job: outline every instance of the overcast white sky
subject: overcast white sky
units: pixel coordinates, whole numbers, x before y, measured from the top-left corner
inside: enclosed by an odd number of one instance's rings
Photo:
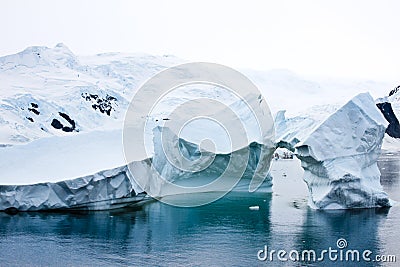
[[[51,47],[60,42],[64,43],[76,54],[83,55],[114,51],[125,52],[145,52],[153,54],[172,54],[188,60],[209,61],[224,64],[233,67],[246,67],[256,69],[286,68],[302,74],[310,74],[339,77],[350,77],[385,80],[389,81],[398,80],[400,76],[400,1],[390,0],[340,0],[322,1],[318,0],[230,1],[203,0],[199,1],[148,1],[56,1],[52,0],[36,1],[2,0],[0,4],[0,55],[15,53],[33,45],[43,45]]]

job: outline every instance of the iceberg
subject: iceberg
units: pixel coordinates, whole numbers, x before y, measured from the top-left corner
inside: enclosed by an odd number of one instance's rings
[[[339,209],[385,207],[391,206],[391,202],[380,183],[380,173],[377,165],[377,161],[380,155],[382,142],[388,124],[368,92],[356,96],[335,112],[320,122],[310,119],[295,121],[287,121],[285,130],[281,133],[278,145],[293,150],[301,162],[304,173],[303,179],[309,188],[309,206],[316,209]],[[277,118],[282,121],[282,114]]]
[[[145,194],[134,181],[126,165],[122,150],[122,132],[117,130],[111,131],[97,131],[70,136],[55,136],[41,139],[22,145],[17,145],[1,148],[0,169],[2,170],[0,180],[0,210],[21,211],[54,210],[70,209],[77,210],[98,210],[113,209],[131,205],[146,199]]]
[[[21,211],[60,210],[104,210],[115,209],[138,205],[154,198],[159,198],[188,192],[172,191],[171,183],[188,188],[193,188],[195,193],[204,192],[211,192],[204,185],[219,177],[229,165],[231,170],[222,182],[213,184],[212,191],[248,191],[250,182],[259,163],[264,164],[267,171],[269,166],[269,161],[260,158],[261,149],[266,149],[263,145],[253,142],[247,146],[230,153],[204,153],[198,145],[177,137],[166,127],[155,127],[154,132],[154,144],[155,154],[148,158],[131,162],[127,165],[123,156],[122,139],[122,131],[98,131],[71,136],[43,138],[24,145],[18,145],[2,148],[2,157],[0,161],[0,166],[2,173],[0,180],[0,211],[16,212]],[[213,160],[211,166],[197,165],[197,172],[185,172],[175,167],[167,159],[161,149],[160,139],[161,133],[166,134],[171,138],[168,143],[172,146],[179,146],[189,160],[196,160],[201,154],[206,155],[206,161]],[[257,192],[272,192],[272,177],[266,174]],[[242,168],[243,172],[240,181],[236,181],[235,175],[229,176]],[[156,179],[158,174],[162,174],[166,179],[163,183]],[[266,156],[271,157],[274,148],[268,147],[270,153]],[[20,159],[26,159],[25,163]]]
[[[188,141],[179,137],[167,127],[157,127],[153,130],[154,134],[154,155],[152,159],[152,173],[149,177],[161,177],[156,184],[152,183],[151,186],[143,186],[145,191],[153,196],[162,197],[170,195],[193,193],[201,193],[214,191],[219,192],[239,191],[246,192],[250,192],[250,183],[255,176],[260,175],[260,184],[256,192],[272,192],[272,179],[268,171],[272,156],[275,148],[264,144],[260,144],[256,142],[252,142],[248,145],[228,153],[217,153],[208,151],[197,144]],[[181,156],[172,158],[170,152],[175,148],[179,148]],[[162,143],[162,138],[167,138],[168,142]],[[138,183],[141,185],[146,183],[146,181]],[[132,172],[136,174],[136,169]],[[267,153],[261,153],[262,150]]]
[[[41,183],[29,185],[4,185],[0,186],[0,210],[12,212],[19,211],[60,210],[68,209],[73,210],[102,210],[115,209],[134,205],[146,198],[146,194],[142,192],[134,190],[134,184],[130,178],[128,168],[125,166],[110,170],[102,171],[95,174],[79,178],[52,183]]]

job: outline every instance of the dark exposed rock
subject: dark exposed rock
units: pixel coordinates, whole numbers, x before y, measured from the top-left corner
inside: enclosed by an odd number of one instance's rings
[[[67,114],[60,112],[59,111],[59,115],[62,117],[71,124],[72,128],[71,126],[72,130],[75,129],[75,121],[70,118]]]
[[[98,97],[98,95],[90,94],[90,96],[89,94],[90,98],[95,99],[95,101]]]
[[[72,132],[74,129],[70,127],[65,126],[61,128],[63,129],[62,130],[65,132]]]
[[[55,129],[60,129],[65,132],[71,132],[75,130],[76,128],[76,124],[74,120],[70,118],[71,117],[67,114],[62,112],[59,112],[59,115],[67,121],[70,125],[71,126],[64,126],[59,120],[55,119],[54,118],[51,124]]]
[[[110,117],[112,110],[114,110],[113,105],[117,100],[118,99],[112,96],[108,95],[107,95],[103,98],[96,94],[94,94],[82,93],[81,96],[87,101],[93,102],[92,103],[91,107],[95,110],[97,110],[104,114],[106,114]]]
[[[34,122],[33,118],[29,117],[27,117],[25,118],[32,122]]]
[[[32,102],[31,105],[32,107],[37,109],[38,108],[38,104]]]
[[[391,96],[398,92],[400,89],[400,85],[398,86],[392,90],[390,91],[389,96]]]
[[[40,113],[39,111],[34,108],[29,108],[27,109],[37,115],[41,114]]]
[[[111,101],[117,101],[117,99],[115,97],[108,95],[106,96],[106,100]]]
[[[63,126],[59,120],[55,119],[54,118],[51,124],[51,126],[52,126],[56,129],[62,129],[63,127]]]
[[[376,104],[384,116],[385,118],[389,123],[389,125],[386,130],[386,133],[390,136],[394,138],[400,138],[400,125],[398,120],[392,109],[391,103],[385,102],[383,103],[378,103]],[[397,88],[393,90],[395,90],[399,88],[398,86]]]

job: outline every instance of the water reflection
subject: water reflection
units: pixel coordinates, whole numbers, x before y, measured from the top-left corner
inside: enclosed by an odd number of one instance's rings
[[[127,264],[132,265],[167,265],[200,263],[206,265],[223,265],[229,262],[254,263],[256,258],[254,252],[260,242],[264,242],[270,238],[270,208],[271,194],[255,195],[251,197],[245,197],[235,194],[230,194],[224,198],[214,203],[196,208],[178,208],[155,202],[143,206],[141,210],[112,212],[80,213],[21,213],[14,216],[0,213],[0,258],[4,265],[15,265],[22,263],[37,265],[56,265],[61,262],[65,265]],[[259,205],[259,211],[250,211],[249,206]]]
[[[378,166],[381,172],[381,183],[385,191],[389,194],[390,198],[395,200],[400,201],[400,197],[397,195],[400,190],[400,162],[399,157],[400,159],[400,154],[396,153],[383,153],[378,161]]]
[[[367,249],[372,251],[375,255],[381,253],[380,240],[379,241],[378,229],[386,219],[389,209],[385,208],[379,209],[361,209],[353,210],[319,211],[308,209],[306,213],[306,219],[303,226],[303,230],[298,237],[296,244],[296,249],[300,250],[313,249],[319,252],[324,249],[329,249],[330,246],[333,249],[338,249],[337,244],[337,240],[341,238],[347,240],[347,246],[343,251],[350,249],[356,249],[361,252]],[[368,264],[362,260],[360,255],[361,262],[342,262],[343,265],[350,266],[358,266],[362,263],[363,266],[368,266]],[[323,263],[314,264],[321,266],[330,266],[334,263],[325,255]],[[370,266],[377,266],[376,263],[370,263]],[[340,263],[339,259],[337,262]]]

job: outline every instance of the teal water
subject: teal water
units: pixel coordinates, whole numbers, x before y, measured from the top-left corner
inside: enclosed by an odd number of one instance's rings
[[[14,216],[0,213],[0,266],[189,266],[398,266],[398,263],[358,262],[332,262],[326,257],[324,262],[281,262],[275,257],[273,261],[260,261],[257,257],[258,251],[264,249],[265,244],[270,249],[287,251],[312,249],[318,251],[331,247],[337,248],[336,241],[340,238],[347,239],[348,249],[371,250],[373,254],[396,255],[400,258],[400,207],[396,206],[389,209],[365,209],[346,211],[317,211],[309,209],[306,204],[307,198],[306,188],[301,179],[301,172],[286,170],[294,163],[289,162],[273,165],[274,179],[274,193],[252,195],[240,193],[232,193],[221,199],[208,205],[195,208],[177,208],[156,201],[148,203],[137,209],[108,212],[82,213],[20,213]],[[385,189],[393,199],[400,200],[399,170],[400,166],[399,155],[384,155],[379,162],[382,173],[382,183]],[[250,210],[249,206],[259,206],[259,210]]]

